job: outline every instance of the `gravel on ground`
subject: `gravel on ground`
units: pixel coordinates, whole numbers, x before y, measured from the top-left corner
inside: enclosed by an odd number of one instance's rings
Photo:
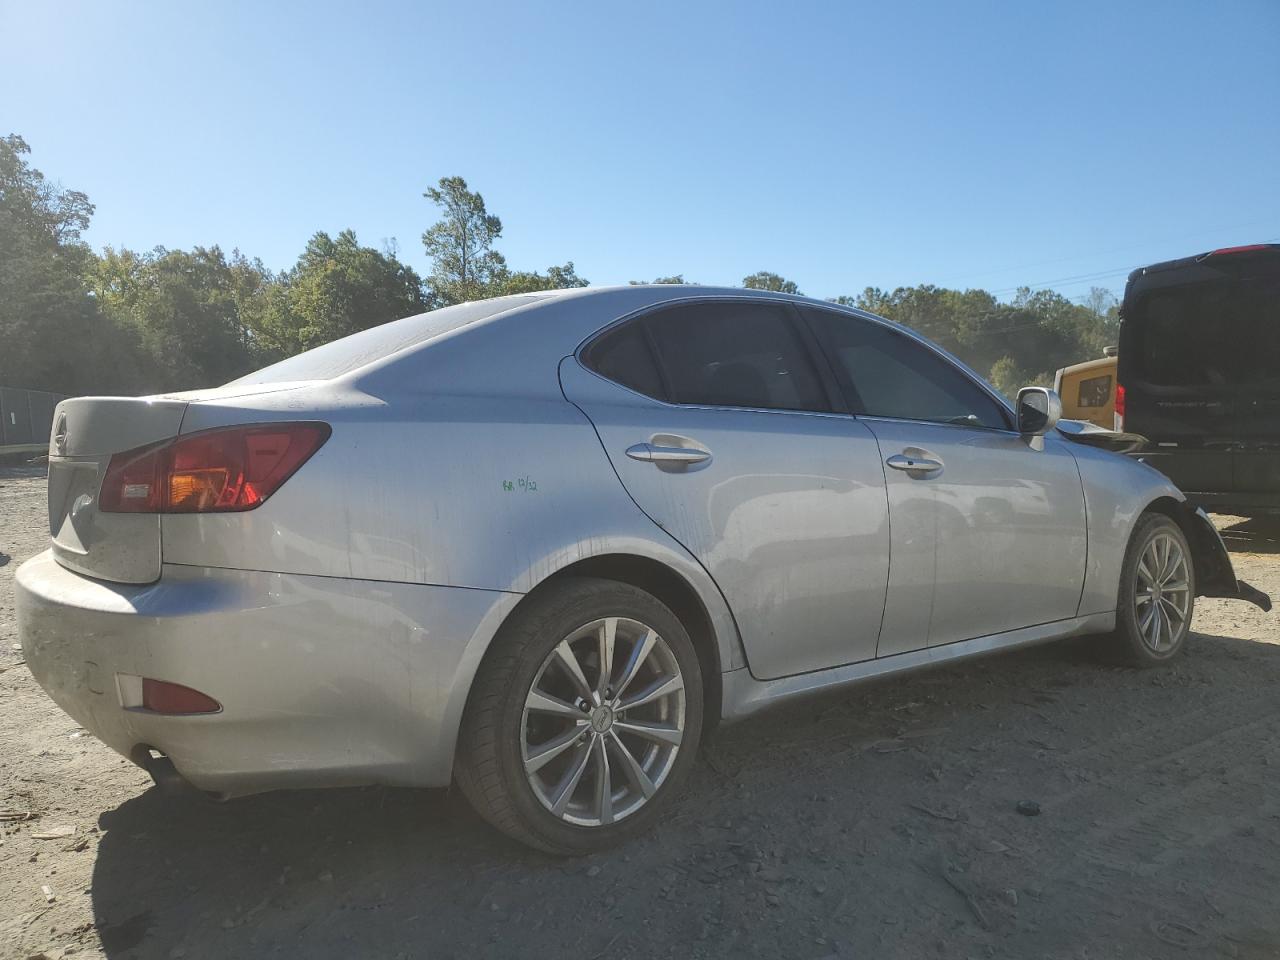
[[[654,833],[605,855],[565,861],[532,854],[489,831],[452,793],[374,788],[269,794],[224,804],[162,797],[143,773],[79,729],[40,691],[16,648],[12,579],[18,564],[47,546],[43,471],[0,469],[0,957],[572,957],[578,960],[635,957],[980,957],[1039,958],[1276,957],[1280,941],[1280,618],[1239,602],[1201,600],[1187,653],[1165,669],[1139,672],[1099,662],[1089,643],[1068,642],[870,684],[782,709],[722,730],[707,748],[685,800]],[[1280,525],[1218,517],[1240,576],[1280,599]]]

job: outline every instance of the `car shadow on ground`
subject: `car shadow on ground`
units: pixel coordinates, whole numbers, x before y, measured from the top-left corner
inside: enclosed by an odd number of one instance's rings
[[[535,854],[493,833],[451,792],[371,788],[270,794],[219,804],[147,791],[105,814],[91,892],[101,945],[110,957],[501,957],[981,955],[1066,956],[1069,945],[1157,956],[1169,946],[1209,953],[1226,936],[1238,956],[1260,956],[1280,943],[1280,922],[1267,902],[1280,879],[1280,807],[1268,818],[1258,812],[1280,789],[1280,716],[1272,691],[1280,676],[1280,646],[1197,635],[1193,653],[1162,671],[1134,672],[1095,661],[1086,642],[1055,644],[874,684],[778,710],[722,731],[708,745],[687,796],[658,829],[607,854],[569,861]],[[1020,800],[1036,800],[1042,816],[1018,815]]]
[[[1264,554],[1273,554],[1280,553],[1280,516],[1265,516],[1240,520],[1219,529],[1230,552],[1242,552]]]

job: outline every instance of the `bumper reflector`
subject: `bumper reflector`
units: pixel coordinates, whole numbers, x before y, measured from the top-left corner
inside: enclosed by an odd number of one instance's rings
[[[205,694],[185,686],[149,678],[142,678],[142,708],[160,714],[179,715],[218,713],[222,708],[218,702]]]

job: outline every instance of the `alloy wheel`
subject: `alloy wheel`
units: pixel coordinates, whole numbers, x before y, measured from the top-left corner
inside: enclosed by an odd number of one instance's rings
[[[679,663],[667,642],[647,625],[629,618],[607,617],[588,623],[563,638],[541,664],[525,697],[521,729],[523,767],[534,794],[546,809],[562,821],[581,826],[606,826],[639,810],[660,788],[672,769],[685,732],[685,689]]]
[[[1180,542],[1171,533],[1163,532],[1153,537],[1144,549],[1137,566],[1134,599],[1135,620],[1144,644],[1154,653],[1164,654],[1173,650],[1187,623],[1191,603],[1189,570],[1186,555]]]

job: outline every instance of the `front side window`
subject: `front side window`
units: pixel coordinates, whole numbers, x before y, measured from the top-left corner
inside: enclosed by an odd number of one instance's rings
[[[791,410],[829,411],[831,406],[786,305],[748,302],[709,302],[679,305],[646,316],[643,320],[670,389],[672,403]]]
[[[923,344],[880,323],[833,312],[806,308],[806,312],[823,342],[857,412],[869,416],[975,426],[1006,430],[1012,427],[1003,407],[959,368]]]

